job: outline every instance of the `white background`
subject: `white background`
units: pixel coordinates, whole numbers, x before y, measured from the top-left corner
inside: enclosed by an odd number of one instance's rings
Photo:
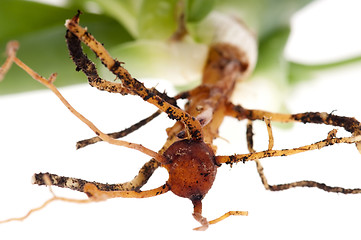
[[[271,192],[264,190],[256,171],[254,162],[221,167],[213,187],[202,203],[204,215],[210,220],[230,210],[249,210],[249,217],[232,217],[211,227],[205,232],[194,232],[191,228],[199,226],[191,214],[193,209],[190,201],[169,193],[149,199],[115,199],[104,202],[80,205],[60,202],[53,203],[45,209],[30,216],[27,220],[0,225],[0,239],[118,239],[126,238],[189,239],[209,238],[246,239],[304,239],[327,238],[359,239],[359,225],[361,213],[361,195],[348,195],[329,193],[316,189],[296,189],[280,192]],[[34,172],[48,172],[102,182],[122,182],[133,178],[148,157],[135,151],[102,143],[76,151],[74,142],[94,135],[91,131],[70,113],[49,90],[0,97],[0,157],[0,191],[0,219],[24,215],[29,209],[39,206],[51,196],[46,188],[30,185],[30,179]],[[361,156],[353,145],[339,145],[320,150],[284,158],[270,158],[262,161],[270,184],[283,183],[300,180],[315,180],[334,186],[361,188]],[[335,114],[351,116],[361,119],[359,104],[361,71],[356,64],[319,75],[315,81],[302,84],[290,94],[287,106],[292,112],[337,110]],[[352,38],[361,39],[355,32],[359,29],[360,18],[351,19],[351,13],[360,8],[356,1],[330,1],[321,1],[323,5],[312,12],[299,16],[297,21],[305,22],[313,41],[302,40],[306,33],[293,36],[296,45],[289,44],[288,55],[305,59],[295,49],[303,49],[302,53],[308,52],[309,59],[316,59],[322,53],[316,52],[328,44],[329,54],[345,46],[351,48],[345,41]],[[79,86],[60,89],[71,104],[105,132],[123,129],[153,112],[155,108],[135,97],[126,97],[100,92],[85,84]],[[332,128],[310,125],[297,124],[290,130],[274,129],[276,149],[294,147],[324,139]],[[221,128],[220,135],[230,141],[216,140],[219,147],[218,154],[246,153],[245,124],[228,118]],[[140,143],[154,150],[160,149],[166,137],[165,128],[173,123],[163,115],[149,125],[126,138],[129,141]],[[256,150],[264,150],[267,146],[266,127],[260,122],[256,127]],[[157,187],[167,180],[166,170],[158,170],[148,188]],[[57,195],[84,199],[83,194],[64,189],[53,188]],[[332,20],[326,21],[321,15],[336,17],[340,26],[329,33],[325,30]],[[147,81],[149,86],[157,85],[159,89],[165,88],[172,94],[172,87],[165,80]],[[318,32],[311,29],[321,18],[325,25]],[[350,49],[360,53],[360,45],[356,44]],[[320,37],[326,37],[327,41],[317,42]],[[254,88],[254,96],[261,96]],[[343,131],[339,131],[340,135],[348,135]],[[302,25],[297,28],[302,33]],[[344,32],[339,37],[338,31]]]

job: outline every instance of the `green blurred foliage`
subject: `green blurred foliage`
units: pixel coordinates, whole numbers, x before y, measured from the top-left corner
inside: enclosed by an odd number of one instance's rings
[[[191,23],[194,22],[198,22],[204,19],[213,9],[215,5],[216,0],[188,0],[186,4],[186,11],[187,17],[186,15],[187,22]]]
[[[162,74],[155,74],[160,65],[166,64],[170,56],[164,46],[177,28],[178,15],[184,11],[187,26],[190,30],[190,37],[195,43],[203,40],[197,38],[197,32],[202,21],[211,11],[219,11],[240,18],[254,31],[258,38],[259,48],[258,61],[254,76],[265,76],[283,89],[307,78],[314,72],[350,62],[346,61],[330,65],[308,66],[287,62],[283,56],[283,50],[290,31],[289,24],[290,17],[299,9],[308,4],[311,0],[159,0],[93,0],[98,6],[100,13],[94,15],[89,7],[89,0],[68,1],[67,5],[63,7],[53,6],[20,0],[1,0],[0,7],[0,48],[4,52],[7,41],[17,39],[20,43],[19,58],[46,78],[53,72],[58,72],[57,86],[87,82],[81,73],[74,71],[75,67],[69,57],[64,38],[65,32],[64,21],[75,14],[78,8],[84,12],[81,18],[81,24],[88,27],[92,34],[107,47],[112,54],[122,60],[122,56],[126,57],[127,68],[136,70],[138,76],[158,77]],[[6,94],[42,88],[36,81],[29,81],[29,76],[14,65],[0,85],[0,94]],[[2,54],[0,58],[1,64],[6,58]],[[360,61],[357,57],[351,61]]]
[[[297,84],[298,83],[309,80],[312,80],[317,73],[323,72],[328,70],[337,68],[341,68],[345,66],[348,66],[355,63],[359,64],[361,61],[361,57],[354,57],[354,58],[343,60],[340,61],[327,64],[309,65],[296,63],[294,62],[290,62],[288,63],[288,67],[287,76],[288,84],[292,85],[292,86]]]
[[[5,47],[8,41],[17,39],[20,43],[20,49],[17,55],[21,60],[43,76],[47,77],[54,72],[58,72],[57,85],[61,86],[78,83],[84,83],[84,75],[75,71],[75,67],[69,57],[68,51],[65,42],[65,29],[64,25],[65,21],[77,12],[73,9],[63,8],[25,1],[9,0],[2,0],[0,4],[0,40],[1,52],[5,53]],[[113,19],[105,16],[87,13],[81,19],[83,25],[91,25],[91,32],[99,36],[100,41],[111,47],[120,43],[129,42],[133,39],[123,26]],[[5,94],[32,90],[41,88],[41,85],[34,81],[29,81],[29,76],[21,69],[14,65],[0,84],[0,94]],[[5,55],[1,53],[0,62],[5,62]]]
[[[216,9],[229,14],[232,15],[241,17],[242,19],[251,29],[255,31],[258,37],[261,41],[269,36],[274,34],[275,31],[289,27],[289,22],[291,17],[295,12],[303,7],[313,0],[254,0],[250,1],[244,0],[218,0],[215,7]]]

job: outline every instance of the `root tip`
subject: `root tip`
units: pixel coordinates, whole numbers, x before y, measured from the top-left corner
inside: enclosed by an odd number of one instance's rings
[[[33,174],[31,178],[31,184],[36,184],[36,174]]]

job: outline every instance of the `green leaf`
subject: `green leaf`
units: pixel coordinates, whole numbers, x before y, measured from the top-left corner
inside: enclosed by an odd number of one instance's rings
[[[201,21],[202,20],[213,10],[215,2],[215,0],[189,0],[187,1],[186,14],[187,22],[192,22],[192,23]]]
[[[81,17],[81,24],[88,27],[91,32],[99,40],[104,43],[114,56],[126,62],[126,66],[133,74],[138,76],[172,78],[175,84],[186,86],[185,82],[174,81],[170,69],[176,69],[178,73],[193,77],[188,78],[191,83],[196,82],[194,71],[199,68],[184,56],[188,53],[193,60],[196,52],[200,57],[195,61],[202,61],[206,42],[210,39],[202,38],[200,33],[208,30],[197,28],[205,17],[213,10],[221,11],[240,18],[258,34],[259,40],[259,58],[254,78],[259,77],[267,78],[279,86],[287,87],[289,83],[294,83],[315,71],[315,67],[312,67],[286,62],[283,56],[283,49],[288,36],[290,16],[297,10],[311,0],[184,0],[186,18],[192,39],[187,39],[187,44],[170,47],[168,39],[177,29],[177,15],[182,7],[177,0],[95,0],[104,13],[99,15],[87,13]],[[22,60],[40,74],[46,77],[55,72],[59,72],[57,84],[61,86],[85,81],[84,75],[74,71],[74,67],[69,57],[64,41],[65,28],[63,26],[65,19],[71,18],[75,14],[78,7],[86,9],[87,0],[70,1],[71,9],[18,0],[2,0],[0,10],[0,46],[4,52],[6,43],[13,39],[19,40],[21,45],[18,55]],[[34,81],[29,81],[27,75],[14,65],[0,86],[0,94],[36,89],[41,86]],[[335,66],[316,66],[317,70]],[[1,56],[0,61],[4,62],[5,58]],[[198,45],[191,41],[198,41]],[[200,47],[199,52],[195,47]]]
[[[54,72],[58,72],[57,85],[60,86],[86,82],[85,76],[75,71],[75,67],[69,57],[64,37],[66,30],[64,26],[65,19],[71,18],[77,11],[73,10],[30,2],[16,1],[2,1],[0,11],[0,27],[1,31],[0,40],[1,51],[5,53],[5,48],[7,41],[17,39],[20,43],[20,48],[17,55],[24,63],[28,65],[41,75],[47,77]],[[132,40],[126,30],[115,21],[105,16],[86,13],[81,20],[83,25],[87,25],[100,41],[105,42],[110,47],[116,44]],[[31,80],[29,76],[17,66],[13,65],[3,81],[0,84],[0,94],[4,94],[32,90],[42,88],[42,86],[35,81]],[[21,18],[13,16],[14,12],[23,14]],[[5,57],[3,54],[0,59],[1,64],[5,61]],[[30,19],[25,22],[24,19]]]
[[[138,22],[139,38],[144,39],[149,39],[168,40],[177,29],[177,18],[176,14],[178,5],[178,0],[144,0],[139,13]]]
[[[64,23],[64,17],[68,18],[72,15],[74,15],[75,11],[70,11],[70,10],[37,3],[33,2],[14,0],[2,0],[0,10],[0,25],[1,29],[0,34],[0,39],[11,38],[20,36],[40,30],[46,28],[63,25]]]
[[[144,0],[94,0],[104,12],[107,15],[118,21],[133,37],[138,37],[139,34],[138,29],[138,20],[140,8]]]
[[[315,75],[316,74],[322,71],[322,72],[341,67],[347,66],[356,63],[360,63],[361,61],[361,57],[356,57],[354,58],[345,60],[333,63],[328,64],[312,65],[308,65],[291,62],[289,64],[288,83],[291,85],[296,85],[296,84],[304,81],[311,80]]]
[[[208,48],[207,46],[203,44],[184,42],[169,42],[154,40],[139,40],[128,43],[119,45],[110,49],[111,55],[125,62],[125,68],[136,78],[158,78],[167,79],[176,85],[182,85],[200,79],[204,63],[206,59]],[[109,78],[112,75],[108,75]]]
[[[259,42],[259,55],[258,60],[255,71],[253,75],[256,77],[261,75],[262,76],[277,84],[280,87],[287,85],[288,63],[284,57],[284,48],[288,38],[290,32],[289,28],[285,27],[286,28],[281,28],[264,38]]]

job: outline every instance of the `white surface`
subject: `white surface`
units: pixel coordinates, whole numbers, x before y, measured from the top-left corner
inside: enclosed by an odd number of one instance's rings
[[[361,196],[328,193],[315,189],[297,189],[274,193],[264,190],[253,163],[223,166],[219,170],[215,184],[204,200],[204,215],[211,219],[219,216],[229,210],[249,210],[249,217],[232,217],[210,228],[204,233],[192,232],[192,228],[199,225],[192,218],[192,206],[189,200],[177,197],[171,193],[148,199],[115,199],[100,203],[81,205],[57,202],[34,214],[23,222],[13,222],[0,226],[1,235],[9,239],[34,238],[71,239],[84,238],[121,239],[116,234],[135,234],[139,237],[155,236],[159,239],[169,238],[170,234],[176,234],[175,239],[203,237],[217,237],[257,239],[261,238],[296,239],[342,236],[355,237],[358,232],[358,224],[361,211],[359,204]],[[49,91],[44,91],[1,98],[1,156],[0,179],[2,190],[0,210],[2,219],[25,214],[31,208],[36,207],[51,196],[46,188],[30,185],[30,179],[33,173],[43,171],[103,182],[121,182],[132,178],[148,157],[134,151],[102,143],[77,151],[74,147],[75,141],[93,135],[84,125],[69,113]],[[262,160],[270,183],[285,183],[291,181],[308,179],[346,187],[361,187],[361,156],[353,145],[342,145],[286,158]],[[124,97],[102,93],[85,85],[61,90],[74,106],[104,131],[121,129],[145,115],[151,113],[152,109],[143,110],[148,105],[133,97]],[[355,83],[361,76],[360,72],[346,78],[345,85],[335,85],[339,79],[316,82],[314,86],[301,88],[289,102],[295,111],[318,110],[330,111],[337,109],[338,113],[361,118],[357,105],[357,89],[345,87],[350,83]],[[326,137],[329,128],[298,125],[291,130],[285,132],[275,128],[276,149],[307,144]],[[246,153],[244,123],[228,120],[222,127],[220,134],[231,142],[218,141],[220,154]],[[165,126],[172,123],[162,116],[147,127],[130,136],[127,140],[141,143],[154,150],[159,149],[165,138]],[[256,124],[256,148],[262,151],[267,145],[266,128],[261,124]],[[168,178],[164,170],[157,173],[149,187],[159,186]],[[71,197],[86,197],[71,191],[55,188],[57,195]],[[331,100],[333,96],[347,98],[342,101]],[[331,86],[325,87],[331,81]],[[139,105],[141,112],[137,111]]]
[[[191,231],[199,225],[192,217],[192,206],[189,200],[177,197],[171,193],[148,199],[113,199],[105,202],[79,205],[68,203],[56,202],[22,222],[13,222],[0,226],[0,239],[119,239],[123,238],[190,239],[221,239],[359,239],[360,205],[361,195],[347,195],[328,193],[315,189],[295,189],[282,192],[268,192],[263,188],[253,163],[220,167],[214,186],[204,200],[203,213],[210,220],[230,210],[249,210],[249,217],[232,217],[211,227],[204,233]],[[32,174],[40,171],[104,182],[122,182],[132,178],[148,157],[135,151],[102,143],[76,151],[74,146],[76,141],[93,135],[89,129],[69,113],[49,90],[0,97],[0,147],[0,180],[1,184],[0,219],[24,215],[30,209],[41,205],[50,195],[46,188],[30,185]],[[299,180],[316,180],[334,186],[361,187],[361,156],[353,145],[340,145],[291,157],[266,159],[262,161],[270,183],[283,183]],[[301,85],[290,98],[288,105],[291,112],[337,110],[336,114],[351,116],[361,119],[359,104],[359,95],[361,72],[358,66],[335,70],[327,75],[319,76],[317,81]],[[60,89],[70,103],[105,132],[122,129],[153,112],[154,108],[135,97],[126,97],[100,92],[86,85]],[[300,124],[287,131],[274,128],[276,149],[307,144],[325,138],[330,128]],[[245,124],[228,119],[222,126],[220,134],[231,142],[218,140],[220,154],[246,153]],[[165,128],[173,123],[163,115],[149,125],[126,138],[155,150],[161,147],[165,139]],[[257,150],[264,150],[267,145],[266,127],[262,123],[255,125]],[[166,172],[158,170],[149,187],[160,186],[167,178]],[[86,196],[54,187],[54,192],[61,196],[81,198]],[[171,92],[169,84],[160,81],[159,87]]]
[[[321,0],[313,2],[294,15],[291,24],[292,27],[297,29],[297,31],[293,31],[290,37],[290,40],[286,48],[286,55],[292,60],[310,64],[327,63],[343,59],[360,56],[361,50],[361,31],[358,30],[361,19],[360,11],[361,7],[361,1],[357,0]]]

